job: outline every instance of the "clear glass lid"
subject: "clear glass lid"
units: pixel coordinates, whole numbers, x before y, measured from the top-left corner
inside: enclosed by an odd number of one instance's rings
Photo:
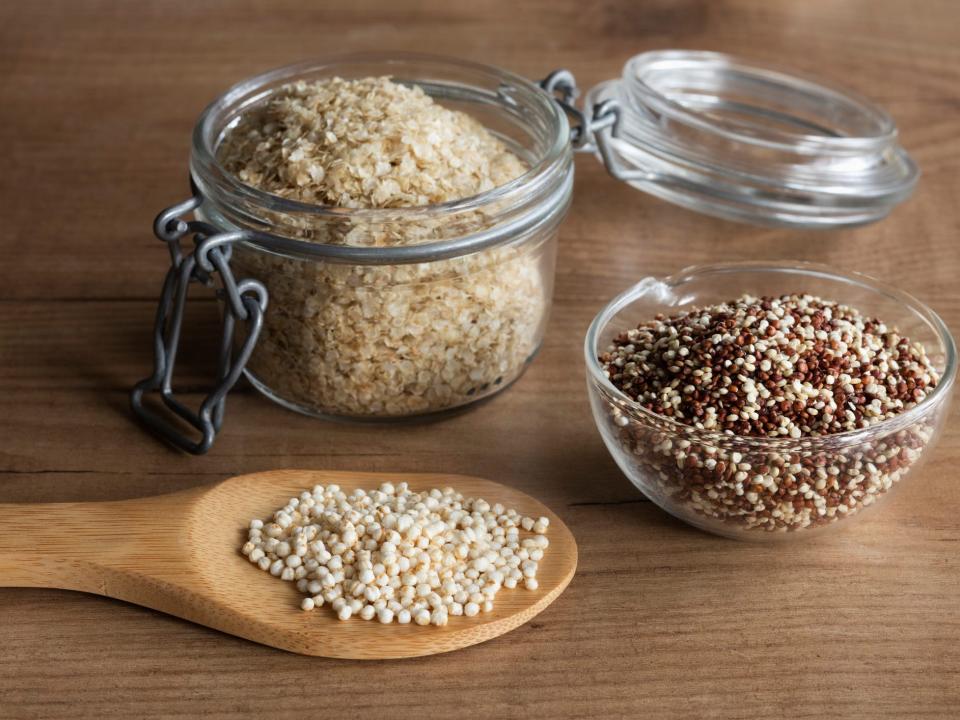
[[[593,108],[592,141],[611,174],[641,190],[696,211],[735,220],[770,225],[812,228],[830,228],[875,222],[910,195],[920,172],[898,141],[896,127],[890,115],[866,99],[795,74],[758,66],[729,55],[709,52],[669,50],[638,54],[626,64],[622,78],[597,85],[587,93],[585,107]]]

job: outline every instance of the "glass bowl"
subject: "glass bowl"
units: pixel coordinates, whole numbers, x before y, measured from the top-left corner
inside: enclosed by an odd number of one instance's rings
[[[647,277],[611,301],[593,320],[585,340],[588,391],[594,418],[604,442],[621,470],[649,499],[674,516],[700,529],[731,538],[760,541],[809,535],[856,516],[882,498],[923,462],[936,442],[947,415],[950,393],[956,374],[956,346],[947,328],[933,311],[909,295],[863,275],[838,273],[826,267],[807,263],[742,263],[697,266],[662,279]],[[905,412],[866,428],[827,436],[794,439],[735,436],[691,427],[650,411],[616,388],[607,378],[598,357],[620,333],[661,313],[669,315],[735,298],[744,293],[763,295],[807,293],[852,306],[924,346],[941,380],[925,399]]]

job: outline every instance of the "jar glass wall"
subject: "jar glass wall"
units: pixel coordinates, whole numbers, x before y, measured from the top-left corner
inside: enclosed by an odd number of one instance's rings
[[[271,298],[263,329],[245,372],[259,390],[288,407],[311,414],[359,417],[393,417],[429,413],[465,405],[501,390],[517,379],[536,352],[543,337],[552,294],[556,241],[556,227],[514,245],[496,248],[453,259],[406,265],[354,265],[289,258],[247,247],[236,247],[232,263],[237,273],[264,282]]]
[[[287,407],[312,414],[357,417],[398,417],[443,411],[473,402],[507,386],[520,375],[542,341],[552,295],[557,230],[569,204],[572,185],[572,157],[566,120],[546,93],[522,78],[485,66],[422,57],[390,58],[361,57],[283,69],[254,78],[231,89],[204,112],[195,131],[191,170],[194,183],[204,201],[197,215],[220,231],[251,230],[271,237],[271,242],[248,241],[233,248],[231,264],[238,278],[252,277],[266,285],[270,298],[262,331],[245,372],[259,390]],[[357,210],[310,205],[274,196],[244,185],[222,168],[217,159],[217,146],[241,115],[290,82],[336,76],[350,78],[383,75],[419,87],[443,105],[475,116],[525,163],[528,171],[509,183],[473,197],[430,206]]]

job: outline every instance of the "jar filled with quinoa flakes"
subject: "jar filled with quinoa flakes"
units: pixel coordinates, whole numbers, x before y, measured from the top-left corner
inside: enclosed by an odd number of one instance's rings
[[[625,65],[623,77],[590,89],[581,112],[572,74],[558,70],[538,85],[498,68],[428,56],[358,56],[280,68],[235,85],[203,111],[194,130],[190,163],[193,197],[160,213],[154,231],[170,248],[171,260],[156,321],[154,373],[132,391],[133,410],[159,435],[188,452],[206,453],[222,423],[225,395],[243,373],[262,394],[291,409],[317,416],[392,419],[449,411],[489,396],[515,382],[539,349],[551,304],[558,229],[572,198],[574,149],[595,152],[616,179],[696,211],[736,220],[795,227],[834,227],[878,220],[909,194],[918,175],[886,114],[865,101],[798,77],[761,68],[715,53],[663,51],[639,55]],[[172,380],[187,288],[196,281],[216,287],[225,311],[217,382],[198,411],[174,399]],[[202,434],[196,441],[143,403],[144,394],[156,390],[171,412]]]

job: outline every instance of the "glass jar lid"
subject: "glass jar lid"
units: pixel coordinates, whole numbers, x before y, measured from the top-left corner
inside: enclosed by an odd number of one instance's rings
[[[884,217],[913,191],[920,171],[898,142],[896,125],[885,111],[861,97],[796,74],[759,66],[729,55],[711,52],[668,50],[638,54],[625,65],[622,77],[599,84],[588,91],[584,106],[592,109],[592,118],[585,121],[584,143],[590,143],[612,175],[645,192],[702,213],[757,224],[810,228],[831,228],[869,223]]]

